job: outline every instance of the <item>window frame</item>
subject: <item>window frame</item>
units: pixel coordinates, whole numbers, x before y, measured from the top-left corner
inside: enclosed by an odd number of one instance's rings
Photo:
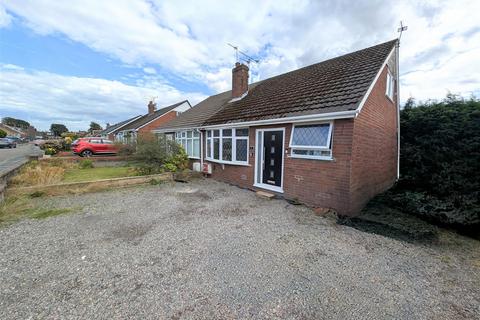
[[[334,121],[330,121],[326,122],[304,123],[293,124],[292,129],[290,134],[289,149],[290,147],[289,157],[294,158],[308,159],[319,160],[333,160],[333,133]],[[315,146],[293,145],[293,139],[296,127],[307,126],[324,125],[329,123],[329,130],[328,134],[327,143],[325,146]],[[293,150],[304,150],[311,151],[309,150],[320,151],[329,151],[331,155],[325,156],[321,155],[315,156],[317,155],[303,155],[295,154]]]
[[[395,79],[393,76],[393,75],[390,70],[390,69],[387,68],[386,85],[386,90],[385,94],[387,98],[388,98],[393,102],[394,97]]]
[[[189,159],[200,159],[201,153],[201,135],[198,129],[194,129],[190,130],[185,130],[177,131],[175,132],[173,137],[174,141],[183,147]],[[198,150],[198,156],[194,156],[194,140],[198,140],[199,149]],[[189,154],[189,150],[187,150],[188,142],[190,141],[191,149],[190,147],[191,154]],[[185,146],[182,142],[183,139],[185,142]],[[190,132],[190,137],[188,137],[188,132]],[[195,133],[197,133],[197,136],[195,136]]]
[[[224,164],[239,165],[249,166],[249,141],[250,131],[248,127],[226,127],[224,128],[207,129],[205,132],[206,141],[205,139],[205,159],[212,162]],[[245,161],[236,159],[236,154],[237,140],[243,140],[247,142],[247,156]],[[232,160],[223,160],[223,138],[227,139],[231,139],[232,148],[231,151],[231,156]],[[219,139],[219,155],[218,159],[214,159],[214,139]],[[247,136],[237,136],[236,131],[238,129],[247,129],[248,131]],[[231,135],[223,136],[223,130],[232,130]],[[209,152],[207,149],[209,144],[208,141],[210,141],[210,157],[208,156]],[[219,135],[215,136],[213,132],[217,130],[219,131]]]

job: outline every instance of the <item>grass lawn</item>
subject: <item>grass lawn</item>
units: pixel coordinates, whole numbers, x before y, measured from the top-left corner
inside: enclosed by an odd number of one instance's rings
[[[66,170],[62,182],[77,182],[97,180],[115,178],[133,176],[137,175],[128,167],[100,167],[98,168],[91,168],[83,169],[75,168]]]

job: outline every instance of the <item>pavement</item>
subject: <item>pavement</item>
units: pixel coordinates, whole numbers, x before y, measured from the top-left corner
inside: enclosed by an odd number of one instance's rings
[[[20,144],[15,148],[11,149],[7,148],[0,148],[0,176],[16,168],[21,165],[27,161],[29,156],[38,153],[39,149],[32,144]]]
[[[437,319],[480,319],[480,242],[445,231],[440,232],[438,240],[432,243],[412,243],[339,225],[333,217],[316,216],[308,207],[292,205],[281,199],[260,199],[252,192],[208,179],[182,183],[170,183],[79,195],[30,199],[39,210],[72,208],[73,212],[40,220],[23,220],[0,229],[0,319]]]

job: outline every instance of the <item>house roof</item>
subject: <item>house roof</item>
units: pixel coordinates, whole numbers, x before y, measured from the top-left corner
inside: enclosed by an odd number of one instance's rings
[[[100,132],[100,135],[106,135],[114,132],[121,128],[128,123],[140,117],[141,117],[141,115],[137,115],[137,116],[131,118],[118,123],[112,125]]]
[[[158,128],[160,130],[203,126],[282,118],[289,117],[356,110],[362,99],[397,42],[397,39],[315,64],[258,82],[250,85],[248,94],[242,99],[232,102],[231,91],[224,92],[210,97],[200,103],[171,122]]]
[[[164,108],[159,109],[152,114],[147,114],[142,116],[136,120],[130,123],[123,127],[120,131],[129,130],[134,130],[139,128],[146,124],[167,113],[168,112],[173,110],[179,106],[186,102],[189,103],[187,99],[183,101],[179,102]]]

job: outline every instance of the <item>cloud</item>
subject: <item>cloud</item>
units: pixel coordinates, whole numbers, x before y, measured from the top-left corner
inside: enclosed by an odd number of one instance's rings
[[[143,71],[148,74],[155,74],[157,73],[155,68],[151,67],[147,67],[143,68]]]
[[[402,101],[409,97],[406,92],[423,99],[426,92],[433,94],[443,94],[443,90],[425,89],[425,79],[438,76],[439,71],[448,72],[456,68],[452,64],[464,59],[473,59],[463,63],[474,65],[467,70],[478,76],[474,57],[462,54],[472,50],[477,46],[480,27],[478,20],[471,18],[471,12],[480,12],[480,0],[418,2],[412,1],[387,2],[378,0],[352,1],[278,1],[270,0],[220,1],[206,0],[201,3],[181,1],[107,0],[102,1],[90,0],[59,2],[43,0],[4,0],[8,12],[14,13],[22,23],[41,35],[60,34],[129,65],[146,66],[144,72],[148,74],[152,65],[158,65],[157,70],[165,70],[190,81],[205,84],[215,92],[229,89],[231,81],[231,70],[234,60],[233,50],[226,43],[233,43],[249,54],[260,58],[260,63],[252,66],[252,79],[262,79],[395,38],[399,21],[403,20],[409,28],[402,38],[400,58],[402,82],[408,84],[408,90],[402,90]],[[442,73],[440,78],[447,82],[434,86],[462,88],[456,81],[464,81],[456,75]],[[479,79],[473,86],[480,87]]]
[[[1,28],[9,26],[12,20],[12,19],[11,15],[8,14],[3,6],[0,3],[0,28]]]
[[[121,82],[101,79],[65,76],[41,71],[26,71],[21,68],[10,65],[0,65],[0,107],[2,111],[2,116],[19,113],[27,115],[29,121],[34,118],[33,124],[39,128],[46,129],[53,123],[57,122],[66,124],[69,129],[73,130],[86,129],[91,120],[101,123],[114,123],[139,114],[145,114],[148,99],[154,96],[160,97],[157,101],[159,107],[166,106],[187,98],[194,104],[205,98],[203,94],[197,93],[182,92],[158,80],[152,87],[146,87],[127,85]]]

